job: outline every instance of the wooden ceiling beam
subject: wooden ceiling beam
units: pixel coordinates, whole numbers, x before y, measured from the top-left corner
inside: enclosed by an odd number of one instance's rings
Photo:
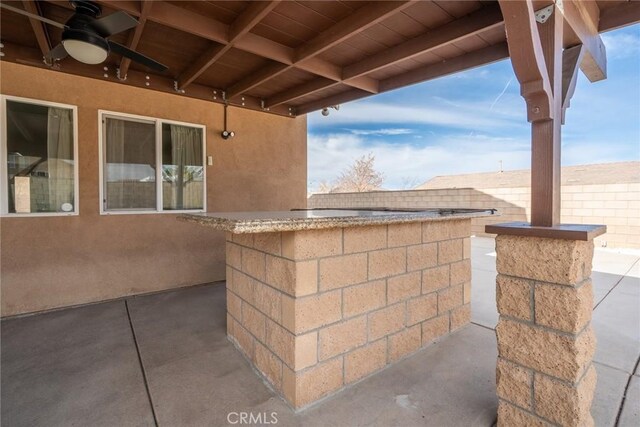
[[[416,55],[436,49],[445,45],[496,27],[503,24],[502,14],[498,5],[491,5],[457,20],[445,25],[437,30],[410,40],[380,53],[370,56],[364,60],[344,67],[341,80],[330,83],[325,79],[319,78],[287,90],[273,96],[264,103],[268,106],[292,101],[301,97],[335,85],[341,82],[349,83],[351,79],[364,78],[363,74],[369,73],[412,57]],[[402,78],[409,78],[410,74],[405,74]],[[378,91],[383,91],[382,87],[378,86]],[[419,71],[417,77],[420,82]],[[304,89],[310,91],[305,94]]]
[[[604,9],[601,12],[598,27],[598,32],[604,32],[612,30],[635,23],[640,23],[640,1],[628,1],[630,2],[625,2],[617,6]]]
[[[265,102],[265,107],[269,108],[309,95],[334,86],[341,83],[325,78],[320,77],[281,92],[269,98]]]
[[[226,95],[227,99],[231,99],[250,90],[264,82],[267,76],[278,76],[290,68],[287,65],[275,62],[271,62],[270,64],[255,72],[250,73],[249,75],[232,85],[226,89]]]
[[[1,60],[48,70],[52,72],[61,72],[123,85],[142,90],[150,90],[162,92],[174,96],[198,99],[214,103],[223,104],[224,102],[221,96],[213,96],[214,91],[220,94],[222,89],[196,83],[191,84],[189,91],[183,94],[175,91],[173,78],[141,72],[130,68],[127,80],[119,80],[113,71],[108,72],[106,77],[102,66],[84,64],[77,61],[67,61],[56,63],[56,67],[47,67],[41,60],[40,49],[22,46],[3,41],[4,45],[3,51],[5,55]],[[287,117],[294,117],[293,108],[287,105],[280,105],[265,111],[260,99],[246,95],[243,103],[230,101],[229,105],[236,106],[256,111],[260,111]]]
[[[143,33],[145,24],[153,3],[151,0],[141,0],[140,14],[138,20],[138,24],[130,34],[127,43],[127,45],[130,49],[135,51]],[[126,57],[122,57],[119,67],[119,72],[120,78],[125,79],[132,60]]]
[[[447,60],[406,72],[400,75],[388,78],[380,81],[380,93],[386,92],[409,85],[426,81],[491,63],[508,58],[509,54],[507,44],[503,42]],[[360,99],[373,95],[365,91],[352,89],[345,92],[301,105],[296,108],[296,114],[301,115],[330,106]]]
[[[31,25],[39,47],[42,53],[43,57],[48,55],[52,47],[50,39],[44,22],[28,17],[29,21]],[[22,3],[26,11],[38,16],[42,16],[39,4],[36,2],[24,0]]]
[[[275,77],[292,68],[298,68],[338,82],[342,81],[342,70],[338,67],[328,67],[333,69],[322,73],[321,68],[327,66],[326,61],[318,60],[315,56],[374,25],[414,3],[414,0],[409,1],[382,1],[362,6],[346,18],[336,23],[305,44],[294,50],[293,55],[294,59],[285,70],[276,66],[274,74],[261,73],[262,81],[257,81],[254,74],[245,77],[232,85],[227,92],[229,97],[234,97]],[[377,82],[364,80],[352,84],[357,87],[374,93],[377,92]],[[305,62],[315,59],[314,64]]]
[[[598,32],[599,18],[600,10],[595,0],[556,0],[556,8],[562,15],[565,21],[577,38],[571,45],[584,44],[584,55],[580,67],[587,78],[592,82],[598,81],[606,79],[606,50]],[[564,39],[570,38],[570,34],[567,34]]]
[[[196,13],[170,3],[162,2],[157,2],[149,15],[148,20],[185,32],[225,45],[228,43],[229,26],[213,19]],[[252,33],[248,32],[236,40],[234,47],[282,64],[290,65],[295,62],[295,49],[289,47]],[[322,77],[337,80],[341,79],[341,68],[327,61],[314,57],[295,66],[300,69]],[[98,0],[101,4],[118,10],[122,10],[139,17],[140,13],[134,2],[113,0]],[[372,91],[377,91],[377,81],[368,77],[350,80],[347,85]]]
[[[411,58],[418,55],[435,50],[443,46],[493,28],[503,23],[502,13],[497,5],[490,5],[468,15],[414,38],[361,60],[344,68],[343,77],[346,80],[366,74]]]
[[[297,49],[295,57],[296,61],[300,61],[319,54],[332,47],[384,20],[391,15],[401,11],[414,3],[415,1],[380,1],[369,4],[359,8],[346,18],[336,23]]]
[[[274,9],[278,6],[281,0],[273,0],[269,1],[251,2],[247,7],[236,19],[230,26],[228,34],[229,42],[232,43],[242,36],[250,31],[264,18]]]
[[[430,80],[495,62],[509,57],[509,51],[506,43],[503,42],[458,56],[453,58],[405,72],[397,76],[390,77],[380,82],[380,92],[385,92],[406,86]]]
[[[344,92],[314,101],[295,107],[296,115],[302,115],[328,107],[368,97],[373,95],[375,95],[369,92],[357,89],[350,89]]]
[[[179,89],[184,89],[216,62],[229,50],[240,37],[246,34],[280,3],[280,0],[252,2],[236,19],[228,28],[228,42],[222,45],[215,42],[208,48],[206,52],[184,70],[177,79]]]

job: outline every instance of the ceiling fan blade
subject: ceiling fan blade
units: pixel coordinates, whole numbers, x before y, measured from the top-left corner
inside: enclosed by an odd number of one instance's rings
[[[109,47],[112,52],[119,54],[156,71],[162,72],[166,71],[168,67],[146,56],[132,50],[122,45],[112,41],[108,40]]]
[[[47,55],[48,58],[54,60],[59,60],[64,58],[68,56],[68,54],[63,45],[60,43],[50,51]]]
[[[91,22],[93,27],[102,37],[107,37],[130,29],[138,25],[138,21],[124,11],[117,11],[117,12]]]
[[[63,29],[67,29],[67,26],[63,24],[35,14],[33,14],[27,11],[8,5],[4,3],[0,3],[0,7],[22,15],[26,16],[30,18],[39,20],[46,23]]]

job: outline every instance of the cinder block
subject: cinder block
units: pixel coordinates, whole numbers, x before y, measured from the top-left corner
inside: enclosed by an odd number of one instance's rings
[[[557,378],[572,382],[577,381],[591,362],[595,349],[596,340],[591,326],[576,337],[557,333],[518,322],[501,318],[496,329],[499,356],[524,366]]]
[[[591,276],[593,252],[593,242],[557,239],[501,235],[496,238],[497,264],[497,273],[518,277],[566,285],[573,285]]]
[[[226,246],[226,263],[234,268],[238,269],[242,269],[241,260],[241,247],[233,243],[227,241]]]
[[[320,274],[320,291],[334,289],[367,281],[368,271],[368,262],[366,253],[355,254],[326,258],[319,260]]]
[[[365,252],[373,250],[382,249],[387,247],[387,226],[367,226],[365,227],[360,227],[344,228],[344,254],[361,252]]]
[[[388,337],[388,351],[389,363],[393,362],[401,358],[418,350],[421,346],[421,325],[415,325],[415,326],[408,328]]]
[[[421,272],[417,271],[415,272],[409,273],[387,279],[387,304],[392,304],[396,302],[402,301],[421,294]]]
[[[342,229],[339,228],[335,229],[311,230],[288,232],[282,232],[282,255],[287,258],[294,260],[303,260],[307,259],[338,255],[342,254]]]
[[[265,253],[254,250],[248,248],[242,247],[242,271],[246,274],[256,279],[261,281],[265,281],[265,276],[266,272],[265,267]]]
[[[506,427],[521,426],[526,427],[549,427],[548,423],[529,412],[523,410],[500,399],[499,403],[498,412],[497,427]]]
[[[281,390],[282,386],[282,362],[270,351],[260,343],[256,343],[255,348],[255,366],[274,386],[277,390]]]
[[[422,285],[422,293],[426,294],[449,286],[450,284],[450,276],[449,265],[445,265],[441,266],[435,267],[423,271]]]
[[[247,304],[242,304],[242,325],[256,338],[261,341],[265,341],[265,325],[266,319],[264,315],[257,310],[251,306]]]
[[[369,278],[370,280],[383,278],[398,275],[406,272],[407,257],[406,255],[406,247],[402,247],[396,248],[369,252]]]
[[[432,319],[426,321],[421,324],[422,328],[422,345],[424,346],[430,343],[438,338],[443,336],[449,333],[450,329],[450,321],[449,312],[445,313]]]
[[[343,290],[343,314],[345,318],[372,311],[382,307],[386,305],[386,282],[383,280],[376,281],[350,287]]]
[[[336,290],[316,295],[307,296],[295,299],[287,296],[282,296],[282,325],[291,331],[297,334],[313,329],[333,323],[341,319],[342,295],[341,290]]]
[[[407,271],[413,271],[420,270],[436,266],[438,264],[437,259],[437,243],[429,243],[425,244],[407,246]]]
[[[437,305],[437,294],[433,293],[412,299],[407,302],[407,325],[410,326],[434,317],[438,314]]]
[[[382,368],[386,365],[387,355],[387,339],[383,338],[368,345],[352,351],[344,356],[345,372],[345,383],[352,383]]]
[[[461,261],[455,262],[450,265],[450,281],[451,285],[456,285],[462,283],[467,282],[471,280],[471,259],[467,259]]]
[[[463,304],[463,285],[454,285],[456,286],[451,286],[442,290],[438,291],[438,313],[441,314]]]
[[[593,307],[593,293],[591,281],[589,281],[578,288],[565,286],[540,283],[535,283],[535,323],[559,330],[572,333],[576,333],[582,330],[591,320]]]
[[[496,279],[496,299],[498,311],[500,314],[517,318],[529,321],[533,320],[532,314],[532,292],[531,283],[527,280],[499,274]]]
[[[527,410],[531,410],[532,406],[532,402],[533,372],[499,357],[497,363],[496,375],[497,393],[498,397],[502,399],[507,400]]]
[[[321,398],[342,387],[343,383],[343,357],[339,357],[317,365],[301,373],[296,373],[285,367],[283,370],[283,392],[288,401],[296,408],[300,408]]]
[[[471,319],[471,309],[470,304],[466,304],[456,308],[451,311],[451,318],[450,327],[451,331],[458,329],[465,326],[469,324]]]
[[[321,361],[346,352],[367,342],[367,321],[366,314],[319,330],[319,358]]]
[[[536,375],[534,386],[535,409],[536,413],[563,426],[593,426],[593,420],[590,413],[591,406],[595,390],[597,374],[592,364],[586,374],[576,386],[571,386],[565,383],[543,375]]]
[[[257,233],[254,235],[253,246],[254,248],[260,251],[279,256],[281,255],[281,233]]]
[[[420,244],[422,240],[421,233],[421,223],[408,223],[404,224],[392,224],[388,226],[388,247],[396,247]]]
[[[438,264],[446,264],[462,260],[463,258],[463,243],[462,239],[455,239],[453,240],[449,240],[438,242]]]
[[[384,308],[369,314],[368,316],[369,334],[369,340],[373,341],[400,330],[405,327],[405,316],[406,306],[403,302],[395,305]]]

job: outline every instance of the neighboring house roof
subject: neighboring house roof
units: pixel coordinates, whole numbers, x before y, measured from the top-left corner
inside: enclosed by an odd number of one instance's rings
[[[622,162],[584,165],[563,167],[561,173],[562,185],[591,185],[596,184],[635,183],[640,182],[640,162],[636,161]],[[523,187],[530,187],[531,175],[531,170],[521,170],[442,176],[437,176],[416,187],[415,189],[471,188]]]

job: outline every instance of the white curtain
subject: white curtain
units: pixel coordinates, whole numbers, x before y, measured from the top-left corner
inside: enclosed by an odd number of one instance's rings
[[[174,171],[175,175],[175,179],[171,193],[171,198],[163,203],[167,209],[178,209],[199,207],[203,203],[199,200],[189,200],[185,196],[185,187],[189,180],[186,171],[186,166],[202,166],[202,137],[200,129],[190,127],[175,125],[170,125],[171,135],[172,164],[176,166]]]
[[[125,161],[125,121],[112,119],[107,118],[105,121],[106,127],[105,141],[106,145],[105,150],[106,158],[105,167],[106,169],[103,174],[107,178],[104,183],[104,192],[103,196],[108,202],[110,208],[120,208],[124,206],[125,198],[125,183],[123,179],[112,180],[110,174],[109,165],[113,164],[121,166]]]
[[[201,156],[202,146],[201,147],[202,139],[200,129],[175,125],[171,125],[172,159],[175,165],[184,166],[191,165],[196,166],[202,164]]]
[[[76,160],[73,156],[73,121],[72,110],[61,108],[49,107],[48,112],[47,143],[47,155],[49,206],[47,211],[54,212],[59,212],[63,211],[62,205],[69,202],[72,211],[74,203],[74,163]]]

